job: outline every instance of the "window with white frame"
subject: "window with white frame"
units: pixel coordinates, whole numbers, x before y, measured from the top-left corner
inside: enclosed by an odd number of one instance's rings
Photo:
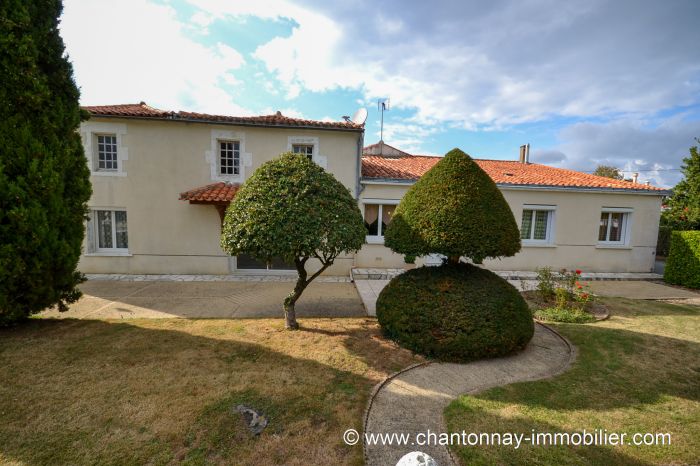
[[[92,239],[91,251],[96,252],[128,252],[128,241],[127,212],[124,210],[93,209],[90,216],[89,226],[92,230],[89,235]]]
[[[219,174],[224,175],[236,175],[240,174],[240,141],[219,141]]]
[[[625,245],[629,236],[629,225],[630,211],[627,209],[603,209],[600,217],[598,241],[602,244],[619,245]]]
[[[315,147],[311,144],[293,144],[292,147],[292,152],[294,153],[298,153],[306,155],[309,160],[313,160],[313,149]]]
[[[96,134],[97,150],[97,171],[116,171],[119,169],[118,165],[117,142],[117,138],[115,134]]]
[[[544,244],[553,242],[553,236],[554,214],[555,210],[554,206],[539,206],[525,205],[522,212],[521,233],[521,238],[525,244],[529,243],[536,244]]]
[[[384,204],[364,203],[364,222],[367,233],[366,238],[367,242],[383,242],[384,233],[391,220],[397,204]]]

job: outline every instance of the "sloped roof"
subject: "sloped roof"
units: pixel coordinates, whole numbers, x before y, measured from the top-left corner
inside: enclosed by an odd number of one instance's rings
[[[125,104],[98,106],[87,106],[81,107],[94,116],[133,118],[164,119],[186,121],[231,124],[247,126],[288,127],[300,128],[333,129],[355,131],[360,131],[364,130],[364,125],[358,125],[350,121],[323,121],[294,118],[285,116],[279,111],[274,114],[258,116],[235,116],[217,115],[183,111],[168,111],[154,108],[143,102],[135,104]]]
[[[231,184],[223,182],[218,182],[197,188],[181,193],[180,194],[180,200],[190,201],[192,203],[224,203],[229,202],[233,199],[240,188],[240,185],[236,184]]]
[[[557,187],[646,191],[659,191],[659,194],[665,194],[665,190],[649,185],[614,179],[533,163],[522,163],[518,161],[475,159],[476,163],[499,185]],[[366,155],[362,156],[362,177],[366,180],[376,179],[404,181],[408,182],[417,180],[443,158],[442,157],[413,155],[398,157],[388,157]]]

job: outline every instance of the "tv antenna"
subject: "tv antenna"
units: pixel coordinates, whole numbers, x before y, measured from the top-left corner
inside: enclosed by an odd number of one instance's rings
[[[384,99],[379,99],[378,102],[378,109],[381,113],[380,139],[380,141],[383,141],[383,129],[384,111],[386,111],[390,110],[390,98],[386,98]]]

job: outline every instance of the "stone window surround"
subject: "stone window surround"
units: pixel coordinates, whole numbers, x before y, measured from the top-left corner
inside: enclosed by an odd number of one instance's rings
[[[246,152],[245,145],[245,133],[241,132],[226,130],[211,130],[211,144],[210,149],[205,152],[205,158],[210,167],[211,179],[214,181],[233,182],[242,183],[245,179],[246,168],[252,166],[252,153]],[[219,166],[219,141],[239,141],[239,173],[228,175],[220,173]]]
[[[92,176],[117,176],[126,177],[127,173],[124,169],[124,161],[128,160],[128,149],[124,144],[123,138],[127,133],[127,124],[119,123],[93,122],[86,122],[82,126],[80,131],[90,172]],[[117,144],[117,170],[97,170],[97,134],[112,134],[116,136]]]
[[[312,160],[320,166],[325,169],[327,168],[327,157],[320,154],[320,148],[319,137],[301,136],[289,136],[288,138],[287,151],[291,153],[293,149],[293,145],[309,145],[313,146]]]

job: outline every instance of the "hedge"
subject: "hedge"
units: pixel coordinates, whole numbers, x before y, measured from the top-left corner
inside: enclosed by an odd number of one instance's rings
[[[664,279],[668,283],[685,286],[691,288],[700,288],[700,231],[673,231],[671,235],[671,243],[669,255],[665,266]]]

